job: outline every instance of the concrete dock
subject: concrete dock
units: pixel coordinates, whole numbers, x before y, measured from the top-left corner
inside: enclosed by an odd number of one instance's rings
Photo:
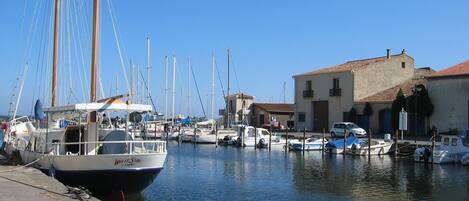
[[[0,201],[4,200],[29,201],[33,200],[38,201],[52,201],[61,200],[65,201],[72,200],[98,200],[92,197],[86,198],[81,197],[74,193],[70,193],[70,189],[55,179],[44,174],[35,168],[14,166],[0,165]],[[5,161],[5,157],[0,154],[0,164]]]

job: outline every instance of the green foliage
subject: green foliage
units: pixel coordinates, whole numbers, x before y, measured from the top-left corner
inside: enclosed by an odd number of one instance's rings
[[[412,95],[407,98],[407,101],[409,112],[414,114],[417,113],[418,115],[422,115],[427,117],[431,116],[434,110],[434,107],[428,95],[428,93],[424,85],[417,85],[416,88],[420,89],[418,90],[414,90]]]
[[[371,105],[368,101],[367,103],[366,101],[365,106],[363,110],[363,115],[368,116],[368,117],[372,115],[373,112],[372,109]]]
[[[391,111],[392,121],[392,125],[393,129],[397,130],[399,127],[399,113],[404,107],[404,110],[407,110],[406,103],[406,99],[402,90],[403,89],[399,89],[399,91],[396,96],[395,100],[393,101]]]

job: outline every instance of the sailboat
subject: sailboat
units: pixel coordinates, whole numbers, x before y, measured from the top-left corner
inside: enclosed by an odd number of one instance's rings
[[[152,183],[164,165],[167,154],[165,141],[153,141],[135,140],[134,133],[129,131],[129,122],[136,123],[142,121],[142,114],[151,113],[153,109],[152,105],[133,104],[128,95],[120,95],[100,100],[96,99],[96,88],[99,40],[100,0],[93,0],[93,20],[90,95],[90,102],[56,106],[57,55],[58,39],[57,35],[59,16],[60,0],[55,0],[55,22],[52,79],[52,96],[51,107],[43,108],[38,100],[35,109],[36,117],[44,122],[35,127],[35,122],[27,118],[10,120],[10,128],[15,128],[7,131],[7,153],[17,151],[20,155],[23,163],[30,164],[44,172],[48,173],[67,185],[76,186],[83,186],[97,194],[105,194],[115,191],[121,191],[125,193],[135,193],[140,192]],[[105,117],[107,112],[116,112],[124,115],[124,120],[109,120]],[[109,129],[109,125],[125,124],[121,129]]]

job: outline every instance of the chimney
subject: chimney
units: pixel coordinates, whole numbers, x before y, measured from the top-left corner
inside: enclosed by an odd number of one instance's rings
[[[401,53],[402,54],[406,54],[406,49],[403,49]]]
[[[390,53],[391,49],[387,49],[387,51],[386,58],[389,59],[390,59]]]

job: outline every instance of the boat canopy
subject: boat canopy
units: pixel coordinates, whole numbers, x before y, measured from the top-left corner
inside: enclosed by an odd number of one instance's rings
[[[77,104],[61,106],[45,108],[43,112],[49,113],[72,112],[91,112],[98,111],[96,112],[109,111],[133,112],[152,112],[152,106],[150,105],[137,104],[115,103],[80,103],[78,104]]]

